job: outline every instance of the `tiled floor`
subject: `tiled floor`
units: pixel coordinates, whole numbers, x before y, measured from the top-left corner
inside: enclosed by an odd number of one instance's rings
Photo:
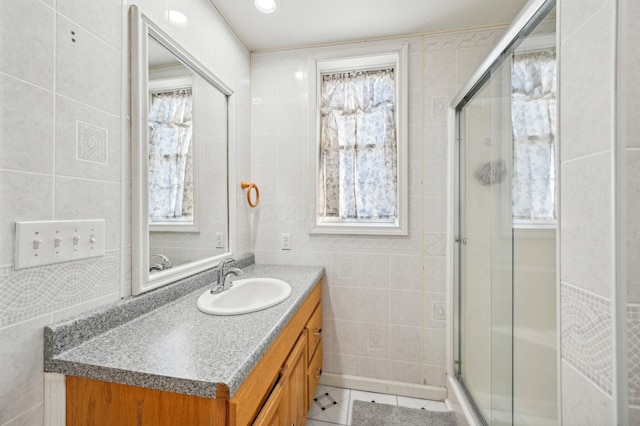
[[[435,411],[444,411],[448,410],[444,402],[419,399],[393,395],[372,393],[355,390],[319,385],[313,402],[308,414],[307,426],[314,426],[339,425],[351,425],[351,407],[354,400],[373,401],[380,403],[395,405],[399,405],[418,409],[422,408]]]

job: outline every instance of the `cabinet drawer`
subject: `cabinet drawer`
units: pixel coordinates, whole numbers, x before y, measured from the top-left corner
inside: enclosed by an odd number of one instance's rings
[[[308,346],[308,354],[309,360],[311,360],[319,343],[321,339],[322,331],[322,305],[319,303],[306,325],[306,328],[308,332],[308,338],[307,342]]]
[[[322,371],[322,342],[320,342],[314,355],[309,364],[308,369],[308,379],[307,381],[308,385],[308,389],[309,407],[311,407],[320,378]]]

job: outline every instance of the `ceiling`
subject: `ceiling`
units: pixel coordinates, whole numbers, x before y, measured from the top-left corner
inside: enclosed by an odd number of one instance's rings
[[[279,7],[275,13],[266,15],[256,10],[252,0],[210,0],[251,51],[278,49],[381,38],[412,34],[448,31],[467,28],[476,28],[510,23],[525,4],[527,0],[277,0]]]

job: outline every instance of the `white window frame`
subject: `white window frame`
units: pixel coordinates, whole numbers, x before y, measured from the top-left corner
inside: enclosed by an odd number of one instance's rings
[[[358,49],[358,53],[345,51],[341,55],[321,54],[309,58],[310,110],[310,124],[312,144],[315,150],[315,178],[314,182],[315,192],[315,223],[310,233],[315,234],[390,235],[408,235],[408,47],[405,43],[391,46],[381,46]],[[397,218],[392,221],[380,221],[349,219],[323,218],[318,214],[320,169],[321,159],[320,141],[321,131],[320,106],[322,83],[322,74],[343,72],[393,67],[395,71],[396,97],[395,113],[397,145]]]

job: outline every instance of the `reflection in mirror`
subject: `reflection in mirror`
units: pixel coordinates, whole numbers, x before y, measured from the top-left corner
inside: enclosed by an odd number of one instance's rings
[[[134,174],[133,260],[134,276],[133,293],[137,294],[214,266],[220,259],[230,255],[228,187],[228,102],[232,91],[192,56],[132,6],[131,10],[132,92],[132,143],[134,147],[134,171],[137,167],[140,172]]]
[[[193,71],[184,65],[170,52],[149,36],[149,138],[148,142],[149,206],[149,269],[154,273],[165,269],[154,255],[160,254],[168,258],[172,266],[180,265],[227,252],[227,203],[226,196],[227,180],[226,155],[227,147],[227,97]]]

